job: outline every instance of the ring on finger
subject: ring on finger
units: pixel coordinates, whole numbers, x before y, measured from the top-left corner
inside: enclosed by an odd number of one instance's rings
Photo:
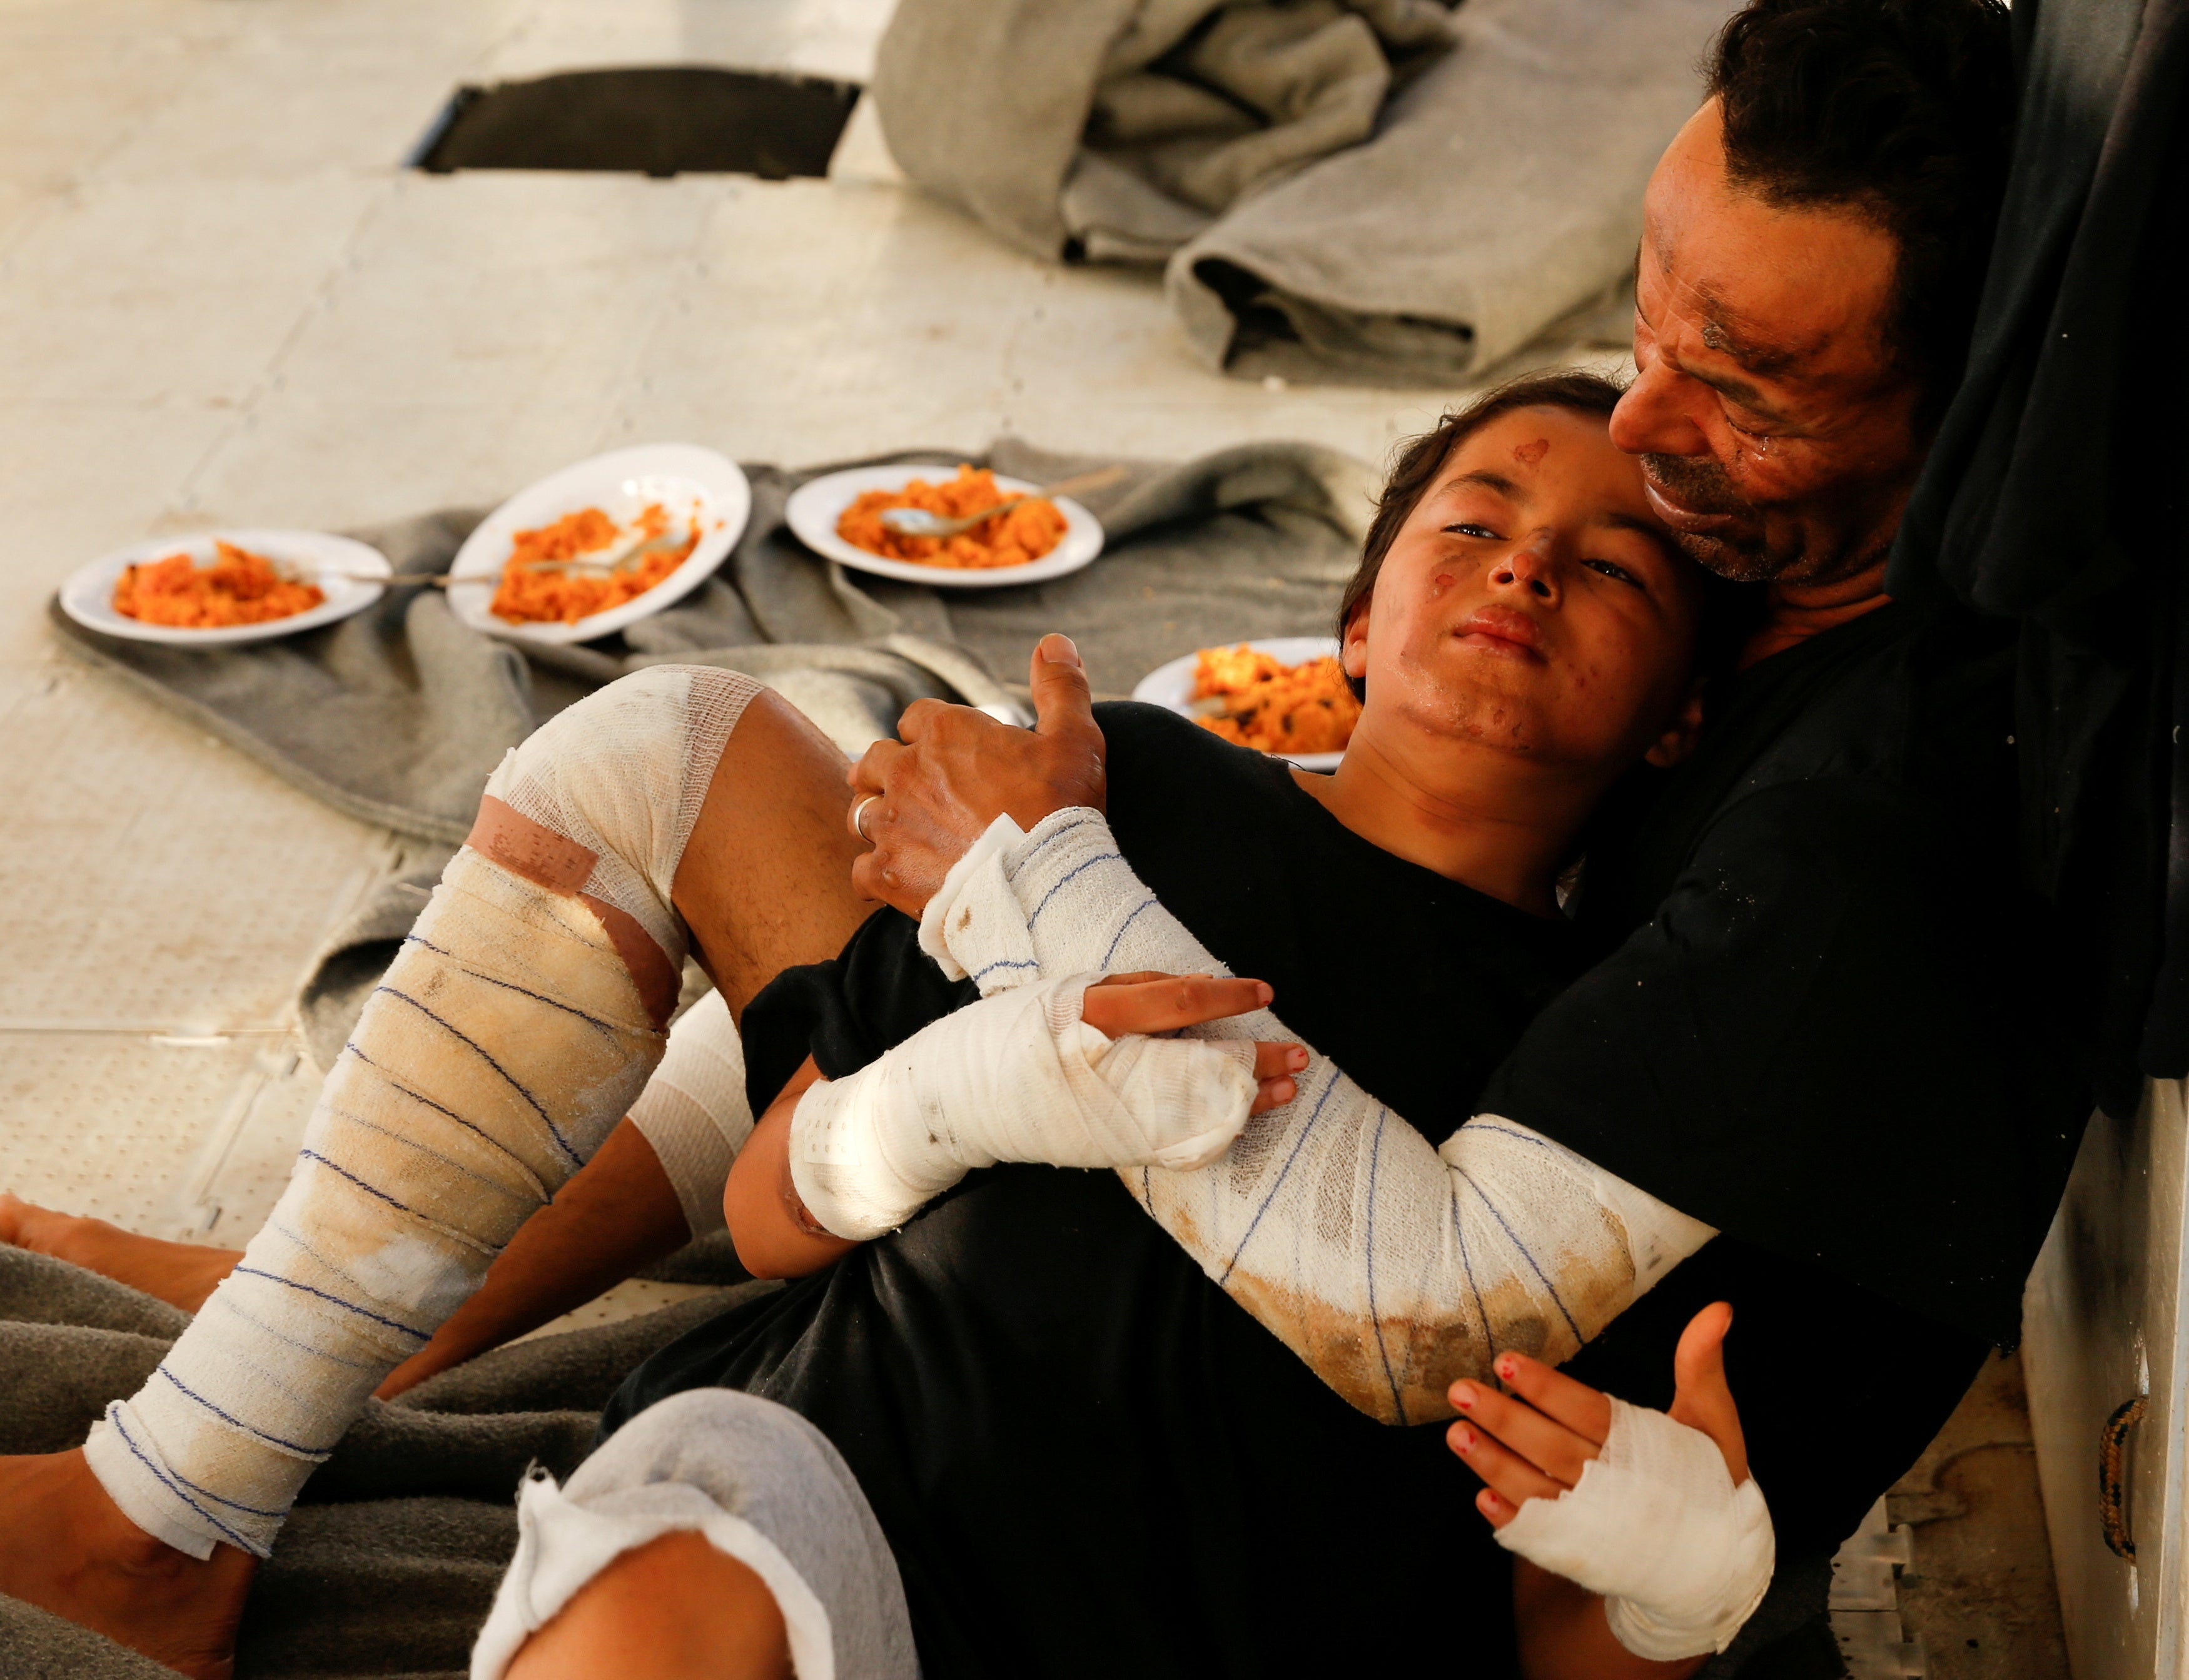
[[[858,837],[870,846],[875,843],[866,829],[865,822],[867,809],[880,799],[881,795],[868,795],[856,805],[851,814],[851,827]]]

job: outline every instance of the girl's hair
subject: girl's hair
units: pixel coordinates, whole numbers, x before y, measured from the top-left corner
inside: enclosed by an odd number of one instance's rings
[[[1547,406],[1608,417],[1623,394],[1622,387],[1607,377],[1578,370],[1533,373],[1495,387],[1460,409],[1445,413],[1434,429],[1406,441],[1399,450],[1366,537],[1360,562],[1344,589],[1337,611],[1336,633],[1342,644],[1351,619],[1372,593],[1383,562],[1401,529],[1433,485],[1452,451],[1474,433],[1506,414],[1522,408]],[[1356,679],[1351,682],[1357,697],[1364,693],[1365,682]]]

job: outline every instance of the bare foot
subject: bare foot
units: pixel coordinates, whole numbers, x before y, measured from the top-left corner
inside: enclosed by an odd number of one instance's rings
[[[236,1630],[257,1560],[223,1544],[202,1563],[152,1539],[127,1519],[91,1473],[82,1451],[34,1457],[0,1457],[0,1510],[8,1513],[0,1536],[0,1590],[112,1638],[195,1680],[230,1680]]]
[[[140,1236],[93,1218],[65,1214],[30,1204],[8,1193],[0,1191],[0,1242],[65,1260],[119,1281],[193,1314],[240,1259],[240,1252]]]

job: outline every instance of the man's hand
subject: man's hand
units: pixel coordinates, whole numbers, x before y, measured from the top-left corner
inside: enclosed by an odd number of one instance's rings
[[[1524,1355],[1507,1351],[1496,1360],[1496,1373],[1514,1391],[1509,1395],[1473,1381],[1454,1383],[1449,1398],[1463,1416],[1448,1431],[1449,1445],[1488,1484],[1476,1498],[1477,1507],[1496,1529],[1510,1523],[1526,1498],[1556,1498],[1578,1482],[1587,1462],[1598,1457],[1611,1425],[1611,1411],[1607,1396]],[[1735,1485],[1749,1479],[1744,1436],[1725,1374],[1722,1344],[1733,1319],[1731,1306],[1720,1301],[1699,1312],[1685,1329],[1675,1354],[1676,1397],[1667,1416],[1708,1436],[1717,1445]]]
[[[853,830],[874,847],[853,864],[852,881],[861,893],[918,917],[953,865],[999,815],[1008,814],[1027,829],[1056,811],[1080,805],[1102,810],[1106,802],[1105,742],[1091,713],[1091,697],[1082,662],[1070,638],[1053,632],[1039,642],[1031,660],[1030,683],[1038,721],[1032,732],[1003,724],[975,710],[923,699],[907,710],[899,725],[902,742],[878,741],[851,770]]]

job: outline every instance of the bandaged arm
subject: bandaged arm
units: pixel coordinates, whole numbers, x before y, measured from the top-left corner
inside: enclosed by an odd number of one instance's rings
[[[1114,1041],[1083,1021],[1083,998],[1092,976],[1082,975],[1011,987],[940,1019],[851,1075],[813,1084],[799,1100],[787,1140],[791,1180],[807,1214],[836,1237],[865,1242],[895,1229],[970,1170],[1007,1161],[1090,1168],[1162,1165],[1187,1170],[1216,1159],[1240,1133],[1258,1092],[1252,1044],[1125,1036]]]
[[[1445,1391],[1459,1377],[1486,1377],[1495,1353],[1510,1348],[1561,1363],[1716,1232],[1524,1126],[1494,1115],[1477,1116],[1437,1148],[1310,1047],[1296,1100],[1257,1121],[1221,1157],[1196,1170],[1149,1166],[1122,1174],[1138,1200],[1214,1280],[1356,1408],[1386,1423],[1412,1423],[1452,1415]],[[954,976],[968,974],[990,996],[1038,976],[1089,972],[1229,972],[1131,872],[1100,812],[1078,807],[1054,813],[1027,835],[1002,817],[953,869],[921,920],[921,945]],[[1266,1010],[1187,1030],[1191,1038],[1274,1041],[1299,1039]]]

